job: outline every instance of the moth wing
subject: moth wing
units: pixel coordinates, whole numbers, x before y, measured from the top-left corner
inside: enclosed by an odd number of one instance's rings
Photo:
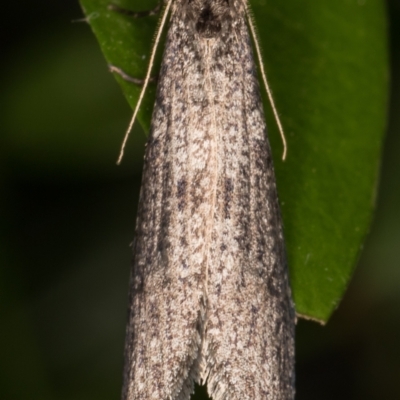
[[[249,36],[244,18],[235,26],[240,32],[226,41],[215,66],[210,68],[217,117],[218,147],[218,181],[213,230],[208,268],[208,300],[202,364],[202,378],[207,380],[208,392],[214,400],[228,399],[233,400],[290,400],[294,398],[294,339],[295,315],[289,286],[284,243],[271,151],[266,134],[266,126]]]
[[[180,118],[187,118],[181,96],[172,83],[176,79],[183,79],[173,73],[175,63],[181,71],[180,58],[172,62],[170,58],[175,57],[176,51],[174,42],[170,40],[166,44],[161,75],[149,139],[147,144],[138,213],[135,241],[133,247],[134,254],[130,288],[130,306],[126,337],[123,400],[143,399],[188,400],[193,389],[193,382],[198,379],[197,359],[200,352],[204,308],[202,258],[202,244],[194,241],[194,231],[199,237],[204,221],[192,214],[189,205],[189,177],[192,173],[186,144],[187,122],[177,123],[177,107],[182,107]],[[188,251],[197,246],[199,257]]]
[[[204,77],[192,32],[192,37],[185,21],[177,16],[170,25],[161,68],[149,139],[147,144],[134,248],[134,264],[132,269],[130,311],[126,342],[123,399],[189,400],[194,381],[199,381],[198,359],[201,353],[204,321],[206,309],[205,277],[214,204],[213,198],[216,185],[214,139],[208,128],[212,115],[201,112],[203,95],[197,96],[199,90],[202,94]],[[181,52],[184,39],[187,52]]]

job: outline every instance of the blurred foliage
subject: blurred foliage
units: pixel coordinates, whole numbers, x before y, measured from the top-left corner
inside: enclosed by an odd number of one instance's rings
[[[50,399],[75,400],[93,398],[100,400],[119,397],[122,379],[122,360],[127,299],[130,251],[140,179],[140,162],[145,136],[139,129],[121,168],[114,167],[118,151],[131,111],[110,74],[87,23],[71,22],[83,17],[78,3],[38,0],[7,3],[7,16],[2,25],[8,39],[2,48],[0,108],[0,181],[2,188],[0,219],[0,313],[1,317],[0,366],[0,398],[5,400]],[[389,3],[392,72],[390,117],[384,154],[375,220],[353,280],[343,302],[325,328],[304,320],[299,322],[297,332],[297,399],[381,400],[398,398],[397,378],[400,372],[400,289],[400,247],[400,187],[398,183],[400,168],[400,74],[400,6],[395,0]],[[369,3],[361,0],[348,0],[346,4]]]

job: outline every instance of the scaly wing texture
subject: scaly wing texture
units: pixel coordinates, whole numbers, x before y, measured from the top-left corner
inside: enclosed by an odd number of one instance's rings
[[[293,400],[294,396],[294,312],[289,290],[280,216],[270,149],[265,134],[265,125],[251,45],[246,25],[242,1],[206,0],[193,0],[188,4],[176,1],[167,38],[146,154],[134,247],[129,320],[127,330],[123,400],[157,399],[189,400],[194,381],[207,381],[208,390],[213,399]]]
[[[216,153],[214,136],[209,128],[211,115],[204,112],[204,97],[202,91],[196,94],[191,91],[202,86],[204,74],[195,46],[194,37],[189,38],[181,21],[171,24],[164,53],[149,139],[147,144],[134,247],[134,261],[131,280],[131,294],[129,320],[127,330],[123,399],[188,399],[193,387],[193,381],[198,379],[197,359],[200,351],[206,300],[205,293],[205,268],[213,220],[216,179]],[[190,48],[184,54],[181,47],[183,39]]]
[[[294,332],[295,316],[288,281],[283,235],[270,148],[266,137],[263,111],[247,27],[243,14],[233,18],[230,28],[216,42],[202,41],[203,62],[206,67],[206,79],[210,81],[209,99],[217,116],[216,125],[218,183],[207,277],[207,309],[202,358],[202,376],[207,379],[208,391],[214,400],[231,399],[263,399],[286,400],[294,398]]]

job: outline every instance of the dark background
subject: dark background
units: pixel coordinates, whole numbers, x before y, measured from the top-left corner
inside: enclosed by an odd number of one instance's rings
[[[45,399],[118,399],[120,394],[130,255],[129,245],[133,235],[144,135],[136,131],[142,144],[130,150],[121,167],[115,167],[115,160],[131,111],[107,68],[90,28],[83,22],[70,22],[83,17],[77,1],[24,0],[3,5],[0,110],[0,182],[2,189],[0,216],[0,396],[2,400]],[[400,1],[388,1],[389,34],[392,72],[389,118],[375,218],[354,278],[339,308],[325,327],[306,321],[299,321],[297,332],[297,399],[364,399],[395,399],[400,397],[400,85]]]

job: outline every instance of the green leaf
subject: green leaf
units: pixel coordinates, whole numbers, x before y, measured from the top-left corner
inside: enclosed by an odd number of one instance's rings
[[[278,186],[281,202],[293,293],[298,315],[323,322],[327,320],[340,301],[351,277],[370,223],[374,205],[386,111],[388,83],[388,65],[385,10],[383,0],[310,0],[296,1],[251,0],[250,5],[254,15],[269,81],[285,130],[288,143],[288,156],[285,162],[281,161],[282,146],[268,103],[265,102],[270,140],[273,146]],[[108,63],[120,67],[129,75],[140,78],[144,77],[157,24],[157,16],[133,19],[107,9],[111,0],[80,0],[83,8]],[[138,117],[143,129],[148,130],[156,85],[151,85]],[[131,10],[140,11],[156,6],[158,2],[145,0],[129,1],[115,0],[115,4]],[[140,88],[117,77],[132,108],[136,104]]]

